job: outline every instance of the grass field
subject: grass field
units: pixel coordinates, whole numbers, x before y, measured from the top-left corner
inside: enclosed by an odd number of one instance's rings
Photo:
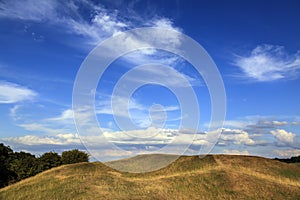
[[[4,200],[43,199],[55,200],[56,199],[96,199],[294,199],[300,199],[300,165],[283,163],[278,161],[259,157],[245,156],[217,155],[210,155],[200,160],[197,156],[182,156],[175,162],[165,168],[156,171],[145,173],[129,173],[116,171],[99,162],[91,163],[84,163],[61,166],[47,171],[17,183],[4,188],[0,190],[0,198]],[[145,167],[147,162],[162,162],[166,159],[166,155],[146,155],[109,163],[123,167],[131,168],[133,170],[141,167]],[[141,160],[144,166],[141,166]]]

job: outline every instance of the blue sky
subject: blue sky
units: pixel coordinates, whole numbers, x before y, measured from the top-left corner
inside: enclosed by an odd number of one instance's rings
[[[131,29],[145,27],[155,27],[173,30],[187,35],[202,45],[214,61],[222,77],[226,92],[226,117],[223,128],[219,129],[222,133],[211,153],[245,154],[269,157],[288,157],[300,154],[300,96],[299,92],[300,80],[300,44],[299,40],[300,30],[300,2],[291,0],[270,2],[252,1],[169,1],[108,1],[69,0],[64,2],[55,0],[35,1],[2,0],[0,6],[0,141],[18,151],[27,151],[37,154],[52,150],[58,152],[72,148],[85,149],[78,136],[73,117],[72,106],[73,85],[82,62],[97,45],[109,37]],[[208,126],[211,116],[211,108],[210,95],[202,76],[184,59],[169,52],[150,49],[142,51],[137,51],[121,56],[113,62],[100,80],[95,95],[95,112],[106,137],[115,143],[120,149],[106,149],[102,146],[95,148],[91,145],[89,150],[97,158],[97,148],[101,148],[102,154],[108,159],[135,155],[131,152],[145,153],[150,149],[160,148],[180,133],[183,137],[179,145],[188,141],[189,133],[177,131],[184,116],[180,109],[180,103],[176,97],[168,88],[156,85],[147,84],[135,91],[129,100],[118,96],[115,107],[116,112],[112,114],[111,101],[113,88],[122,76],[139,65],[150,63],[159,63],[167,65],[181,73],[190,83],[197,96],[200,109],[199,134],[185,154],[198,154],[200,147],[209,143],[209,138],[203,135],[209,135]],[[124,137],[115,122],[115,117],[124,117],[128,112],[123,108],[128,104],[131,118],[137,129],[128,131],[128,135],[141,136],[141,140]],[[179,77],[172,76],[163,68],[157,70],[145,68],[147,72],[151,71],[153,79],[180,88],[183,84]],[[156,116],[158,120],[162,115],[166,120],[163,127],[152,127]],[[98,139],[83,135],[84,143]],[[151,136],[151,131],[157,133],[156,137],[146,139],[142,136]],[[140,71],[140,80],[146,72]],[[153,115],[151,121],[149,110]]]

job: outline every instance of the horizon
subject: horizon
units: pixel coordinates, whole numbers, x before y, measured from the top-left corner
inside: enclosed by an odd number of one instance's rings
[[[195,154],[206,151],[210,154],[227,154],[259,156],[269,158],[287,158],[300,155],[300,92],[300,48],[299,44],[300,26],[296,24],[300,16],[300,2],[292,0],[287,2],[233,1],[226,2],[218,1],[211,3],[204,1],[121,1],[111,2],[104,0],[100,2],[81,0],[72,0],[64,2],[49,0],[38,2],[31,0],[22,2],[14,0],[0,2],[0,40],[1,44],[0,53],[0,142],[11,147],[15,151],[24,151],[39,155],[45,152],[54,151],[60,153],[65,150],[74,148],[87,151],[99,161],[132,157],[138,154],[157,152],[181,152],[185,155]],[[117,38],[136,30],[149,27],[168,30],[176,35],[165,35],[158,31],[156,37],[160,39],[166,48],[182,48],[182,39],[185,35],[201,45],[216,66],[226,93],[226,99],[220,103],[226,105],[226,117],[224,121],[210,121],[213,115],[214,98],[210,89],[210,83],[189,60],[182,56],[164,49],[150,48],[138,49],[121,55],[111,63],[91,93],[95,94],[95,105],[88,109],[88,115],[96,115],[97,127],[84,124],[90,118],[82,118],[76,103],[76,88],[80,75],[85,64],[103,43],[111,38]],[[188,95],[188,89],[193,89],[199,109],[177,97]],[[108,57],[110,53],[121,49],[121,44],[117,43],[109,51],[101,52],[101,56]],[[124,93],[126,87],[140,85],[128,98]],[[125,49],[141,45],[144,41],[132,40]],[[183,113],[182,108],[195,111],[194,115]],[[177,95],[171,88],[178,89],[182,95]],[[131,120],[129,125],[125,118]],[[112,142],[113,148],[107,144]],[[131,75],[128,79],[124,74]],[[93,72],[86,80],[92,77]]]

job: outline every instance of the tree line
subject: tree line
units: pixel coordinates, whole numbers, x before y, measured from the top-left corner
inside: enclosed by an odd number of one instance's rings
[[[15,152],[8,146],[6,146],[2,143],[0,143],[0,188],[37,174],[46,170],[65,164],[69,164],[83,162],[89,162],[89,155],[85,152],[77,150],[79,149],[74,149],[69,151],[65,151],[60,155],[55,152],[49,152],[45,153],[38,157],[29,153],[23,152]]]
[[[275,158],[275,160],[282,161],[280,162],[293,163],[300,163],[300,155],[298,156],[297,156],[289,158],[280,158],[282,159],[278,158]]]

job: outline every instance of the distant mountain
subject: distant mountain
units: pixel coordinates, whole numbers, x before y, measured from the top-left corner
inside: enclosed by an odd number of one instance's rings
[[[182,156],[177,160],[168,166],[156,171],[145,173],[134,173],[120,172],[98,162],[92,163],[83,163],[60,166],[49,170],[4,188],[0,189],[0,199],[6,200],[41,199],[47,199],[51,200],[60,199],[294,199],[300,199],[300,166],[295,164],[289,164],[266,158],[249,156],[221,155],[209,155],[200,160],[198,156]],[[143,155],[108,163],[126,169],[136,170],[144,168],[151,170],[148,166],[158,162],[166,162],[166,160],[171,159],[170,155]]]

